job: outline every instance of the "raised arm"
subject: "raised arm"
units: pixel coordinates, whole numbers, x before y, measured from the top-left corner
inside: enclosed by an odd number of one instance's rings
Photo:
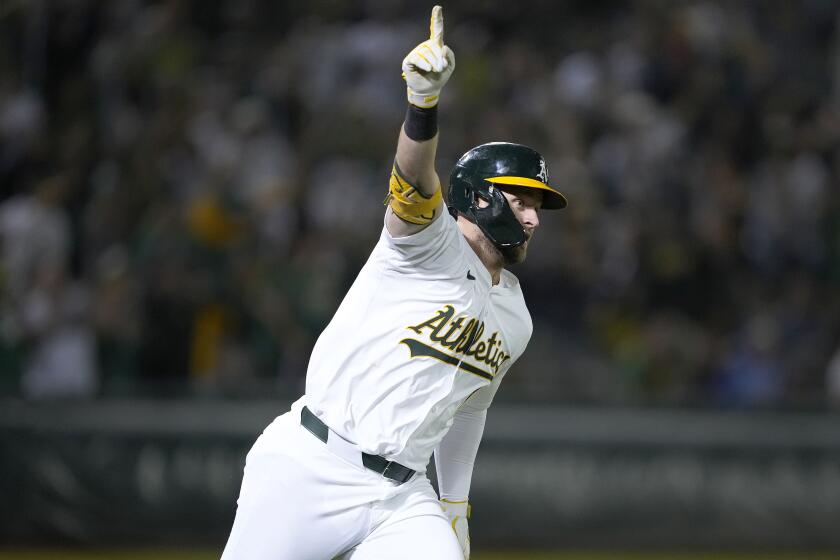
[[[443,15],[441,6],[435,6],[432,11],[430,26],[430,38],[417,46],[403,59],[402,68],[406,83],[409,104],[399,137],[396,156],[390,183],[386,225],[392,236],[399,237],[409,235],[423,229],[444,211],[440,189],[440,183],[434,164],[437,146],[437,106],[440,93],[455,67],[454,53],[443,42]]]

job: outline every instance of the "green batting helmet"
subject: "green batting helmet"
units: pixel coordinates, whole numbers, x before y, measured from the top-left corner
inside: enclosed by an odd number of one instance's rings
[[[524,145],[504,142],[492,142],[475,147],[463,155],[456,164],[450,176],[448,195],[449,211],[456,211],[477,225],[497,247],[515,247],[525,242],[526,234],[498,186],[512,186],[539,189],[544,193],[542,209],[562,209],[568,204],[562,193],[547,184],[548,176],[544,158],[536,151]],[[479,207],[479,197],[489,204],[483,208]]]

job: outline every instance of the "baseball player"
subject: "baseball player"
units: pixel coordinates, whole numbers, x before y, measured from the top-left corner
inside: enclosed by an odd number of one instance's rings
[[[313,350],[307,373],[305,394],[263,431],[248,455],[235,520],[222,559],[229,560],[423,559],[456,560],[469,557],[468,498],[473,466],[485,422],[486,411],[505,373],[524,350],[533,328],[517,279],[504,266],[523,261],[542,209],[564,208],[565,197],[549,185],[545,162],[538,152],[514,143],[490,143],[473,148],[458,161],[450,176],[447,211],[434,165],[437,143],[437,105],[440,93],[456,66],[453,51],[444,44],[442,8],[435,6],[431,15],[430,38],[411,51],[402,63],[409,104],[399,139],[391,178],[383,231],[369,258]],[[434,451],[440,496],[436,495],[424,471]]]

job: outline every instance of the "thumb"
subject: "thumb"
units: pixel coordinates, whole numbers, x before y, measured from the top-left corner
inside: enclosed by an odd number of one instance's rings
[[[444,31],[443,14],[442,6],[436,5],[432,11],[430,21],[430,41],[441,48],[444,46],[443,35]]]
[[[454,53],[449,46],[444,46],[443,53],[444,58],[446,62],[446,67],[450,69],[450,70],[454,70],[455,66],[455,57]]]

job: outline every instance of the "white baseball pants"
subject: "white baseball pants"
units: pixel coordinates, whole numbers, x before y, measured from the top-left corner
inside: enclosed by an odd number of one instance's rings
[[[361,466],[361,456],[354,447],[324,444],[300,425],[300,409],[304,403],[297,401],[289,412],[279,417],[265,429],[248,454],[234,523],[221,560],[390,560],[464,560],[455,534],[442,511],[435,493],[427,477],[419,473],[406,483],[399,485]]]

